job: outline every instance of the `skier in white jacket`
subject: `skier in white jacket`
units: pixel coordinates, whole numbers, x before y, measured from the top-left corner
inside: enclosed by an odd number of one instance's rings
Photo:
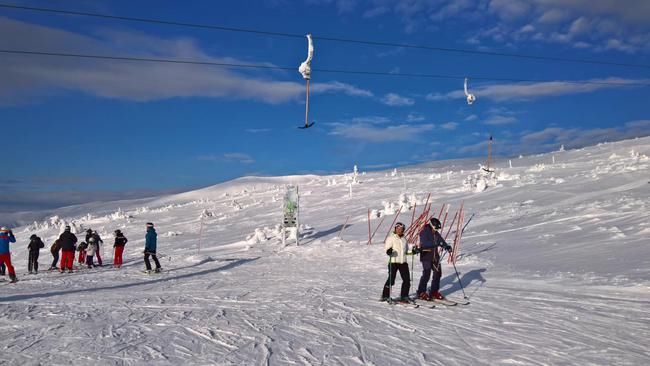
[[[407,254],[411,254],[409,251],[409,246],[404,235],[406,227],[400,221],[395,226],[394,232],[389,235],[385,243],[385,250],[390,259],[388,267],[389,271],[389,277],[384,286],[380,301],[390,301],[390,287],[395,284],[395,278],[398,270],[402,279],[402,283],[400,295],[400,302],[410,302],[409,296],[410,282],[409,269],[406,258]]]

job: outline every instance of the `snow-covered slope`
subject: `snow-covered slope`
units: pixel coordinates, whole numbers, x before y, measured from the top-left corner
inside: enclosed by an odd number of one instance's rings
[[[650,183],[650,137],[516,159],[497,162],[495,176],[485,177],[474,162],[435,163],[361,175],[350,196],[349,176],[304,176],[269,178],[248,177],[192,192],[144,200],[82,205],[61,210],[56,218],[14,229],[19,241],[12,245],[12,257],[21,281],[16,284],[0,283],[0,363],[22,365],[95,364],[99,365],[200,364],[436,365],[501,364],[550,365],[642,365],[650,363]],[[377,302],[387,272],[382,242],[399,206],[405,206],[398,220],[410,224],[413,204],[418,216],[429,192],[437,213],[444,202],[451,205],[450,218],[464,201],[466,216],[475,215],[465,231],[457,265],[470,306],[409,309]],[[66,222],[79,232],[90,226],[112,244],[112,230],[121,229],[128,238],[124,265],[120,270],[106,267],[67,274],[43,271],[36,275],[26,275],[28,235],[36,233],[50,245]],[[278,233],[284,184],[299,184],[301,193],[302,246],[282,245]],[[164,274],[142,274],[145,222],[156,222]],[[453,299],[464,296],[452,266],[443,265],[442,292]],[[368,245],[367,210],[373,210],[372,231],[381,223],[372,245]],[[52,261],[48,250],[41,250],[41,270]],[[422,268],[416,259],[413,266],[416,282]],[[106,263],[112,259],[110,244],[104,246]],[[212,215],[200,221],[205,209]],[[338,236],[348,216],[348,227]]]

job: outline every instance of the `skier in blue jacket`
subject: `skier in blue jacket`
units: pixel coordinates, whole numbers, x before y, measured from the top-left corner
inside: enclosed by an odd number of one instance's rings
[[[154,224],[150,222],[146,224],[147,230],[145,238],[145,242],[144,259],[146,267],[147,272],[151,273],[152,268],[149,259],[150,255],[154,261],[156,265],[155,273],[161,272],[161,266],[156,255],[157,243],[157,234],[154,228]]]
[[[452,248],[443,238],[439,232],[441,228],[441,223],[437,218],[432,217],[429,222],[420,233],[420,259],[423,269],[422,274],[417,291],[418,298],[425,300],[444,300],[444,296],[439,291],[441,275],[441,271],[440,256],[438,248],[441,247],[448,252],[451,253]],[[432,276],[430,293],[427,293],[427,283]]]
[[[16,241],[12,231],[5,227],[0,227],[0,265],[6,265],[10,278],[12,283],[16,283],[17,279],[14,268],[11,262],[11,255],[9,245],[11,243],[15,243]]]

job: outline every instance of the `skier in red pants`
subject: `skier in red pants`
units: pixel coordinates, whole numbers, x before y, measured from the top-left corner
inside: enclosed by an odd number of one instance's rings
[[[114,233],[115,234],[114,253],[114,267],[120,268],[123,262],[122,257],[123,251],[126,244],[128,240],[118,228]]]
[[[12,284],[18,281],[15,272],[15,270],[11,262],[11,254],[9,248],[9,243],[15,243],[16,240],[11,230],[3,226],[0,230],[0,265],[6,265]]]
[[[73,273],[73,265],[75,252],[76,248],[75,245],[77,241],[77,237],[72,233],[70,226],[66,226],[64,232],[60,235],[59,239],[61,247],[62,252],[60,268],[61,273],[65,273],[64,272],[67,267],[69,273]]]

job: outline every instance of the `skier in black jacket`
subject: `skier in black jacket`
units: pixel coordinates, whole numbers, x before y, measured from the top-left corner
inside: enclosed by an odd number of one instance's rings
[[[38,262],[39,252],[42,247],[43,249],[45,245],[41,239],[41,238],[34,234],[30,235],[30,242],[28,245],[29,254],[28,261],[28,269],[30,274],[34,273],[34,274],[38,272]]]
[[[70,226],[66,226],[64,232],[60,235],[59,239],[62,253],[61,258],[60,272],[63,273],[67,267],[69,273],[73,273],[73,268],[74,256],[76,248],[77,238],[71,231]]]
[[[115,234],[114,251],[114,267],[120,268],[123,262],[122,257],[123,251],[126,244],[128,240],[121,231],[122,230],[117,229],[114,233]]]
[[[439,232],[441,228],[441,223],[437,218],[432,217],[429,222],[422,230],[419,235],[420,239],[420,259],[423,270],[417,291],[418,298],[424,300],[444,300],[444,296],[439,291],[441,275],[441,269],[439,247],[441,247],[445,250],[450,253],[452,249]],[[429,293],[427,293],[427,284],[431,277],[431,288]]]

